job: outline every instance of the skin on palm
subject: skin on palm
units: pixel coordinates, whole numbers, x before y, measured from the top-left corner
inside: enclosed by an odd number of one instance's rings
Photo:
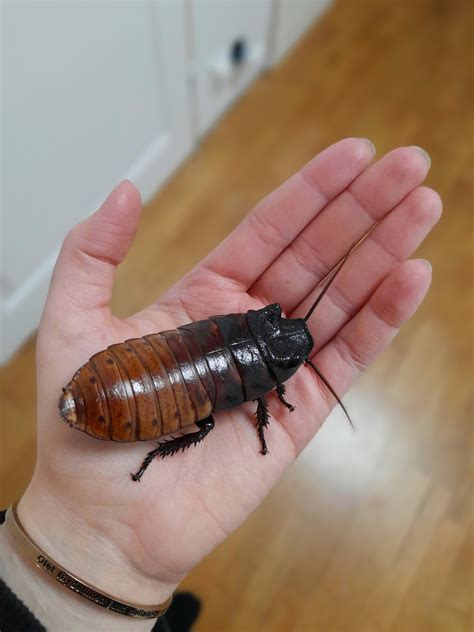
[[[346,139],[326,149],[283,185],[264,199],[220,246],[153,305],[125,320],[116,319],[109,307],[115,268],[127,254],[138,224],[141,205],[137,190],[127,181],[118,186],[97,213],[71,231],[65,241],[53,277],[38,336],[37,353],[38,406],[38,459],[34,477],[19,506],[20,519],[44,549],[53,553],[71,571],[114,594],[146,602],[158,594],[164,598],[191,568],[239,525],[257,507],[286,468],[317,431],[335,402],[309,369],[302,367],[287,385],[298,411],[291,415],[270,397],[271,423],[265,433],[272,453],[267,457],[260,456],[254,425],[254,404],[246,404],[230,412],[217,415],[215,429],[199,447],[152,465],[141,485],[131,485],[129,475],[148,447],[144,444],[115,444],[99,441],[71,430],[58,419],[57,396],[76,368],[98,350],[123,340],[168,329],[218,313],[243,312],[279,301],[288,317],[303,317],[316,296],[318,283],[356,240],[379,221],[370,236],[354,254],[308,324],[315,342],[312,358],[341,396],[364,368],[390,343],[401,324],[415,312],[430,283],[430,266],[424,261],[406,261],[440,217],[441,203],[435,191],[420,186],[430,167],[424,155],[417,147],[395,149],[371,166],[373,148],[365,139]],[[48,528],[55,515],[54,533]]]

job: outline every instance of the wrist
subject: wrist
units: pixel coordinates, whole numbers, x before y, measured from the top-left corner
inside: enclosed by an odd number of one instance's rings
[[[56,586],[46,577],[46,581],[39,579],[38,569],[26,560],[19,549],[17,544],[6,526],[2,525],[0,529],[0,576],[9,588],[47,630],[67,630],[73,632],[79,632],[92,630],[114,632],[133,630],[138,632],[150,630],[151,624],[150,620],[130,619],[102,609],[74,594],[66,595],[60,586]]]
[[[85,582],[94,586],[99,590],[114,596],[118,600],[140,604],[157,604],[166,601],[178,583],[165,582],[144,574],[122,551],[128,547],[122,547],[124,537],[133,538],[134,534],[118,523],[111,529],[110,520],[103,519],[104,515],[100,507],[87,507],[87,503],[78,502],[76,510],[66,502],[72,497],[69,493],[64,498],[54,491],[54,487],[48,485],[36,475],[18,506],[17,512],[19,519],[32,541],[41,549],[69,572]],[[75,613],[87,616],[111,617],[115,621],[123,618],[130,624],[131,619],[114,613],[102,612],[102,608],[74,594],[60,585],[54,586],[36,573],[34,583],[49,591],[49,595],[60,601],[66,609],[73,608]]]

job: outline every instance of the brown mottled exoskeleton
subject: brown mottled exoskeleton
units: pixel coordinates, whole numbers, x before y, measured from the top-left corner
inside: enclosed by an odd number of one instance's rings
[[[259,310],[251,310],[246,313],[215,316],[170,330],[115,344],[95,354],[77,371],[60,398],[59,408],[62,418],[72,426],[98,439],[125,442],[156,439],[192,425],[198,426],[197,431],[164,441],[148,454],[138,472],[132,475],[133,480],[139,480],[154,457],[171,455],[203,440],[215,425],[212,414],[235,408],[244,402],[253,400],[257,402],[257,428],[262,454],[268,453],[263,430],[270,422],[265,394],[275,389],[282,404],[292,412],[295,408],[285,400],[285,383],[305,362],[312,368],[346,411],[333,389],[309,359],[314,343],[306,322],[331,284],[349,255],[350,250],[330,276],[325,286],[304,319],[283,318],[280,304],[271,304]]]

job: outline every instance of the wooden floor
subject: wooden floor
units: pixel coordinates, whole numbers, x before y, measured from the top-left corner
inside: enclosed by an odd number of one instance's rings
[[[446,215],[419,253],[433,262],[434,284],[424,307],[380,360],[355,386],[346,400],[358,430],[350,433],[340,413],[335,414],[250,520],[191,574],[182,586],[203,598],[204,608],[195,632],[307,631],[324,632],[397,630],[402,632],[467,631],[473,630],[473,569],[471,461],[472,455],[472,300],[473,104],[471,68],[473,23],[471,3],[458,0],[365,1],[337,3],[279,68],[264,75],[226,116],[147,209],[132,253],[120,270],[113,304],[118,312],[125,315],[150,302],[227,234],[253,204],[326,145],[349,134],[373,138],[380,154],[399,144],[419,144],[431,153],[433,164],[428,183],[437,188],[444,198]],[[0,507],[18,497],[32,472],[34,457],[34,343],[30,341],[1,373]]]

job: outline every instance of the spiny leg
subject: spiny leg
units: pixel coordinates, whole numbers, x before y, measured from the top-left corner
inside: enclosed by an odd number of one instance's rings
[[[264,428],[268,425],[270,417],[268,410],[268,405],[264,396],[260,396],[262,397],[258,397],[256,401],[258,402],[256,414],[258,436],[261,444],[261,454],[267,455],[268,451],[264,435]]]
[[[276,391],[279,399],[282,404],[291,412],[295,411],[295,407],[286,401],[284,397],[286,391],[286,387],[283,383],[279,383],[278,385],[277,383]]]
[[[178,452],[187,449],[192,445],[196,445],[205,438],[208,433],[214,428],[214,420],[212,416],[206,418],[195,423],[199,429],[198,431],[177,437],[173,437],[158,444],[157,448],[148,453],[139,470],[136,474],[131,474],[133,481],[140,481],[141,477],[152,461],[157,456],[165,457],[170,456]]]

